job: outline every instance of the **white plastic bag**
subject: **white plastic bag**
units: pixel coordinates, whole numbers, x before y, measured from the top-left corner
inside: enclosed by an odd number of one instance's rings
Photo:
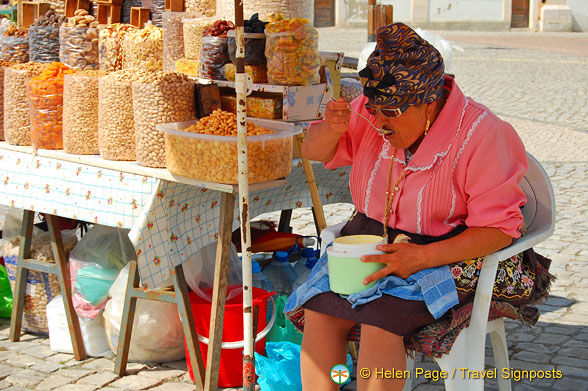
[[[135,250],[128,236],[128,230],[99,225],[94,225],[86,234],[70,254],[70,271],[72,275],[72,284],[74,284],[74,295],[78,294],[86,301],[97,307],[101,307],[108,296],[108,292],[119,272],[135,255]]]
[[[204,292],[212,292],[216,256],[217,242],[213,242],[203,248],[197,253],[190,257],[183,265],[183,269],[186,281],[190,289],[206,300],[212,301],[211,295]],[[228,285],[242,285],[242,266],[235,246],[231,243],[228,281]],[[227,300],[239,294],[242,289],[233,289],[227,296]]]
[[[143,362],[164,362],[182,360],[185,356],[184,336],[183,327],[178,314],[177,305],[168,303],[148,300],[138,300],[134,319],[129,356],[129,360]],[[118,345],[124,307],[124,302],[129,273],[129,267],[127,264],[121,271],[109,291],[110,298],[103,313],[108,343],[112,352],[116,353]]]
[[[58,295],[46,306],[50,344],[51,351],[73,354],[73,349],[62,296]],[[105,331],[103,318],[100,316],[94,320],[86,320],[79,317],[80,326],[84,348],[88,356],[99,357],[104,356],[110,353]]]

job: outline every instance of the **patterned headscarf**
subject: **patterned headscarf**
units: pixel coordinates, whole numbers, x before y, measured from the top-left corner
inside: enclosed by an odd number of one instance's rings
[[[364,87],[364,95],[369,98],[371,104],[398,107],[432,102],[442,96],[444,64],[440,53],[433,46],[423,39],[413,30],[408,26],[402,23],[395,23],[382,27],[377,32],[377,43],[374,52],[369,56],[366,67],[359,73],[360,79]]]

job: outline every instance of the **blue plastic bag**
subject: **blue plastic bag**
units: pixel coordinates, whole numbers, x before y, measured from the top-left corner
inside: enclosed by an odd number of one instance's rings
[[[255,352],[255,360],[256,372],[259,377],[257,381],[261,388],[261,391],[302,391],[300,361],[300,356],[301,346],[290,342],[268,342],[266,345],[266,357]],[[347,366],[351,374],[353,367],[351,355],[347,354]]]

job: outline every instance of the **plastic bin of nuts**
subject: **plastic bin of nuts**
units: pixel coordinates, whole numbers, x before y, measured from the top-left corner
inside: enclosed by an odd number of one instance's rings
[[[236,127],[236,118],[234,114],[215,110],[211,116],[203,118],[199,121],[159,124],[158,129],[165,133],[167,168],[173,174],[206,181],[229,184],[238,184],[238,161]],[[274,180],[288,175],[292,168],[292,154],[293,136],[301,132],[301,127],[283,122],[252,119],[248,119],[248,135],[247,139],[248,147],[248,172],[250,184]],[[236,134],[232,136],[216,135],[212,132],[219,134]],[[204,131],[210,134],[194,133],[197,131]]]

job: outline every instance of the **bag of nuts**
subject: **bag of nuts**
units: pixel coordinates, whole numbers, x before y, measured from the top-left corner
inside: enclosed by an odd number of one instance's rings
[[[25,32],[25,35],[21,36],[8,36],[2,35],[0,38],[0,45],[2,52],[2,60],[7,61],[18,63],[25,63],[29,61],[29,39]],[[5,34],[9,31],[7,30],[4,34]]]
[[[184,58],[193,59],[199,60],[201,51],[203,35],[207,28],[214,23],[215,19],[210,17],[201,17],[197,18],[182,18],[183,25],[184,47]]]
[[[0,60],[0,140],[4,140],[4,83],[4,69],[9,66],[13,65],[13,63]]]
[[[163,66],[162,64],[163,50],[163,36],[162,29],[148,23],[144,28],[131,31],[125,35],[123,43],[124,56],[123,69],[149,70],[161,70]]]
[[[123,69],[124,52],[122,46],[123,40],[127,33],[136,29],[134,26],[126,24],[112,24],[114,25],[109,25],[102,29],[99,34],[99,58],[100,70],[105,71],[114,71]]]
[[[190,81],[184,76],[174,73],[157,72],[157,74],[137,82],[132,83],[134,119],[136,143],[136,154],[137,162],[142,166],[162,168],[166,168],[165,142],[163,133],[156,129],[156,125],[163,123],[188,121],[196,118],[194,99],[194,83]]]
[[[66,19],[64,15],[59,15],[51,8],[47,13],[35,21],[29,30],[30,61],[37,62],[49,63],[54,61],[59,62],[60,43],[59,38],[59,27]]]
[[[216,8],[216,0],[185,0],[185,7],[187,12],[196,12],[202,15],[209,16],[214,16]],[[234,12],[233,15],[234,17]]]
[[[63,146],[65,152],[78,155],[93,155],[99,153],[98,140],[98,76],[105,76],[105,72],[99,71],[79,71],[74,74],[69,74],[64,76],[63,113]]]
[[[28,80],[39,75],[46,66],[45,64],[29,63],[19,64],[4,69],[4,135],[6,140],[9,144],[25,146],[31,145],[29,107],[26,86]]]
[[[71,68],[84,70],[89,69],[97,69],[99,66],[98,43],[99,38],[97,29],[86,27],[69,27],[62,25],[60,29],[60,61]]]
[[[223,72],[225,64],[229,63],[230,61],[228,50],[228,37],[204,36],[202,39],[202,46],[200,60],[200,68],[199,73],[202,78],[214,80],[224,80],[224,72]]]
[[[67,22],[60,27],[60,61],[71,68],[84,70],[89,69],[97,69],[99,66],[98,41],[99,41],[98,22],[85,10],[79,9],[75,11],[74,16],[69,18]]]
[[[132,161],[136,160],[136,150],[132,92],[131,82],[140,79],[142,73],[130,70],[121,70],[99,78],[98,129],[98,142],[100,155],[106,160],[117,160]]]
[[[165,0],[142,0],[142,7],[149,8],[150,10],[150,19],[154,25],[158,27],[162,27],[162,15],[165,10]]]
[[[184,56],[184,43],[182,18],[191,15],[183,12],[163,12],[163,70],[171,72],[175,71],[175,67],[176,61]]]

